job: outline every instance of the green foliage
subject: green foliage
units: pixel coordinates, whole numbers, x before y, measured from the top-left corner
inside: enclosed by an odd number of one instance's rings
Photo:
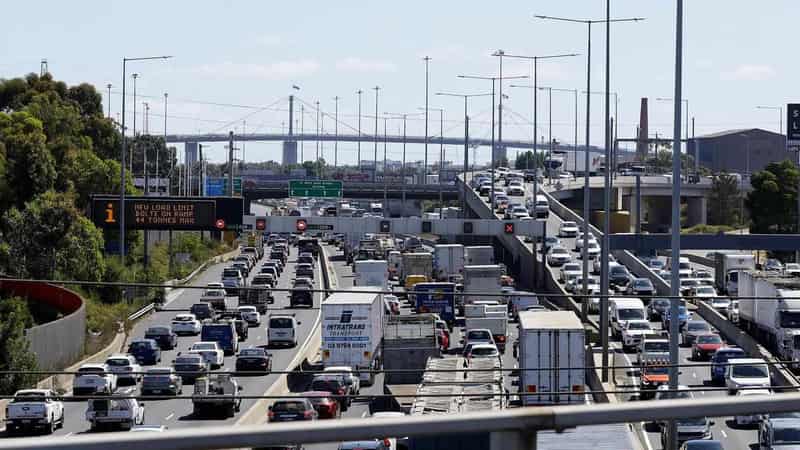
[[[681,233],[690,234],[713,234],[724,233],[735,230],[735,228],[731,226],[725,225],[710,225],[700,224],[689,228],[683,229]]]
[[[25,337],[25,329],[33,326],[34,322],[26,301],[19,298],[0,299],[0,371],[16,370],[21,371],[37,371],[37,365],[35,356],[30,350],[28,341]],[[9,395],[20,389],[32,387],[37,380],[37,376],[30,374],[6,374],[0,376],[0,394]]]
[[[105,266],[101,251],[103,247],[103,238],[99,230],[75,208],[73,195],[48,191],[25,204],[24,209],[11,208],[3,217],[3,228],[11,264],[4,269],[9,273],[24,277],[45,278],[55,277],[70,279],[96,281],[101,280]]]
[[[5,204],[21,206],[36,195],[53,188],[56,177],[55,162],[46,146],[46,138],[43,131],[41,122],[26,112],[14,112],[10,114],[0,113],[0,140],[5,148],[6,168],[6,175],[8,190]]]
[[[739,207],[741,199],[741,195],[737,178],[724,172],[717,175],[712,178],[712,188],[708,200],[708,223],[711,225],[726,225],[730,226],[741,222],[740,211]]]
[[[794,163],[788,160],[778,163],[771,163],[762,170],[754,173],[751,178],[752,191],[748,193],[745,204],[751,214],[750,233],[797,233],[797,187],[800,180],[800,173]]]
[[[530,151],[526,151],[526,152],[518,154],[515,160],[514,167],[517,170],[544,168],[544,153],[534,153]]]

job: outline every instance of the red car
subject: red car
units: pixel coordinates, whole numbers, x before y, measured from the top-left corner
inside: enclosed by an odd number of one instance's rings
[[[338,402],[333,398],[331,393],[326,391],[309,391],[299,394],[299,395],[308,399],[311,403],[318,414],[319,419],[333,419],[341,417],[341,413]]]
[[[441,352],[447,352],[449,349],[449,333],[445,330],[437,328],[438,337],[438,341],[440,348]]]
[[[719,349],[724,346],[724,343],[719,335],[715,333],[697,335],[692,345],[692,360],[703,360],[708,359]]]

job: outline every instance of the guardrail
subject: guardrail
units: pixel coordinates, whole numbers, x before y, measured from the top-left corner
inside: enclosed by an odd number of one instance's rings
[[[409,416],[398,418],[367,418],[291,423],[234,427],[226,426],[203,427],[201,434],[195,429],[171,430],[160,433],[111,433],[76,435],[65,438],[54,439],[50,437],[3,439],[0,443],[0,449],[55,450],[105,450],[112,448],[135,450],[200,450],[261,447],[291,443],[304,444],[364,440],[370,440],[387,436],[407,436],[412,440],[419,437],[489,433],[490,450],[536,449],[537,432],[543,430],[563,430],[581,426],[677,419],[695,417],[722,417],[796,411],[800,393],[768,396],[696,398],[688,400],[660,400],[656,409],[651,402],[630,402],[626,403],[507,409],[499,411],[444,415]]]

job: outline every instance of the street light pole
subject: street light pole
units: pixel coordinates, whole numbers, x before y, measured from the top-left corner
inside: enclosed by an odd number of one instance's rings
[[[608,359],[608,264],[608,247],[606,239],[608,228],[607,224],[604,233],[604,243],[601,254],[601,271],[600,330],[602,349],[602,381],[607,382],[609,368]],[[610,24],[616,22],[637,22],[645,19],[639,17],[616,19],[610,19],[610,7],[607,0],[606,9],[606,15],[604,19],[591,20],[577,19],[540,15],[533,16],[540,19],[583,24],[587,25],[587,92],[591,92],[591,29],[593,23],[605,23],[607,30],[606,84],[608,85],[609,77],[609,65],[610,60],[608,47],[610,38]],[[584,197],[583,228],[584,236],[588,236],[589,230],[590,180],[589,173],[590,123],[590,95],[587,93],[586,122],[586,144],[584,159]],[[587,294],[588,260],[587,249],[585,244],[582,255],[583,263],[583,293]],[[607,205],[610,198],[609,185],[610,179],[606,176],[605,185],[605,204]],[[582,315],[586,320],[588,313],[587,296],[582,302]],[[606,117],[604,128],[608,129],[608,117]],[[606,167],[610,158],[606,155]],[[609,215],[607,211],[604,218],[608,219]],[[608,111],[608,98],[606,104]]]
[[[491,156],[490,171],[492,180],[490,196],[490,205],[493,205],[495,190],[495,163],[494,165],[495,157],[495,97],[495,82],[502,78],[500,77],[474,76],[462,75],[458,75],[458,78],[467,79],[490,80],[492,83],[492,89],[491,93],[492,97],[491,146]],[[527,79],[528,75],[524,75],[520,76],[503,77],[505,79]]]
[[[300,132],[301,136],[300,147],[300,165],[302,166],[304,159],[304,144],[305,140],[304,135],[304,106],[301,102],[300,109]]]
[[[334,170],[338,169],[338,102],[340,97],[336,96],[334,97],[335,105],[335,114],[334,118],[335,130],[335,139],[336,137],[334,148]]]
[[[357,153],[357,166],[360,174],[361,170],[361,117],[362,97],[363,92],[360,88],[357,92],[358,98],[358,130]]]
[[[422,184],[427,184],[428,149],[428,138],[429,130],[428,126],[429,122],[429,114],[428,110],[429,102],[429,63],[431,59],[428,55],[423,58],[425,62],[425,128],[424,151],[423,178]]]
[[[493,95],[490,93],[468,94],[461,94],[437,92],[435,95],[440,96],[446,96],[463,98],[464,102],[464,139],[463,172],[462,201],[462,218],[467,218],[466,189],[467,191],[467,172],[469,164],[468,156],[469,150],[469,127],[468,104],[468,99],[473,97]]]
[[[107,115],[110,120],[111,116],[111,92],[112,84],[108,83],[106,87],[107,87],[108,93],[107,101],[108,105],[107,111]]]
[[[380,87],[376,85],[373,89],[375,90],[375,121],[374,144],[373,172],[372,181],[374,183],[376,182],[377,166],[377,158],[378,136],[378,102]]]
[[[122,78],[123,82],[122,103],[122,135],[120,183],[120,196],[119,209],[118,213],[120,226],[119,231],[120,259],[121,265],[125,267],[125,201],[126,189],[125,158],[127,150],[127,140],[125,136],[126,131],[125,122],[126,115],[125,111],[126,95],[126,79],[127,75],[126,68],[127,62],[161,59],[168,59],[172,56],[158,56],[154,57],[123,58],[123,71]]]
[[[316,142],[316,154],[315,163],[318,164],[320,156],[320,114],[319,101],[315,101],[316,109],[316,133],[317,137]]]

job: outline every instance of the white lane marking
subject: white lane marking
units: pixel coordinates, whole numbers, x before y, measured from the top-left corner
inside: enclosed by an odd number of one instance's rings
[[[724,429],[721,429],[720,432],[724,438],[727,438],[728,436]]]
[[[171,413],[167,416],[166,416],[165,420],[170,420],[173,416],[174,418],[174,413]]]
[[[361,416],[361,418],[366,418],[368,414],[368,411],[364,411]]]
[[[68,437],[72,435],[73,433],[74,432],[70,432],[66,434],[65,437]]]
[[[696,372],[693,371],[692,373],[692,377],[695,378],[697,378],[697,376]]]
[[[645,422],[640,422],[640,426],[642,430],[643,438],[644,436],[644,442],[646,446],[647,450],[653,450],[652,443],[651,445],[649,434],[644,430],[645,426]]]

